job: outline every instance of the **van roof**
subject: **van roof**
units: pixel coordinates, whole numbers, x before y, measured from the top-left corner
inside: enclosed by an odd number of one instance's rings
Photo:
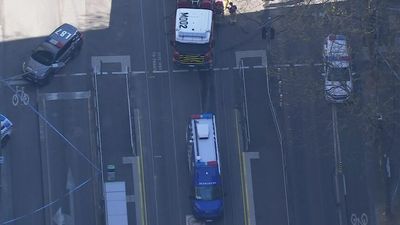
[[[207,43],[210,41],[212,25],[212,14],[213,14],[212,10],[207,9],[179,8],[176,11],[176,18],[175,37],[176,41],[183,43],[193,43],[202,44]]]

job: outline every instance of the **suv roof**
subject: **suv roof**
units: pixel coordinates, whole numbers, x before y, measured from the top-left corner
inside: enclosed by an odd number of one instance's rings
[[[343,35],[337,35],[331,34],[325,39],[324,50],[324,58],[325,62],[329,64],[330,66],[340,68],[344,68],[349,67],[350,58],[348,48],[347,40],[345,36]]]
[[[73,38],[78,31],[77,28],[72,25],[66,23],[64,24],[63,24],[59,27],[52,33],[49,36],[46,40],[49,44],[50,43],[59,48],[61,48]]]

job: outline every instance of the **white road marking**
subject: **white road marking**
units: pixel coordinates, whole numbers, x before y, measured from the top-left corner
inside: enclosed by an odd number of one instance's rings
[[[91,59],[91,64],[93,68],[94,73],[96,74],[100,74],[101,70],[101,64],[108,63],[121,63],[122,72],[127,73],[129,69],[127,68],[131,68],[130,56],[128,55],[124,55],[122,56],[92,56]]]
[[[162,63],[161,56],[161,52],[157,51],[153,52],[152,53],[152,63],[153,71],[161,71],[162,69]]]
[[[28,105],[29,103],[29,99],[30,99],[28,94],[24,91],[24,86],[16,86],[15,88],[15,92],[13,96],[12,97],[12,104],[15,106],[19,105],[20,102],[25,105]]]
[[[174,70],[172,71],[178,73],[183,72],[189,72],[189,70],[185,69],[187,70]]]
[[[240,67],[233,67],[232,69],[236,70],[241,69],[250,69],[250,67],[248,66],[244,66]]]
[[[128,72],[121,71],[119,72],[111,72],[112,75],[126,75],[127,73]],[[108,74],[110,74],[109,72]]]
[[[11,86],[18,85],[25,85],[29,84],[29,82],[25,80],[10,80],[5,82],[7,83],[7,84]]]
[[[312,64],[295,64],[292,66],[297,67],[305,66],[309,66]]]
[[[262,65],[266,65],[267,64],[266,57],[266,50],[252,50],[248,51],[235,51],[236,63],[236,67],[239,67],[240,65],[240,61],[244,58],[248,58],[261,57],[261,63]]]
[[[45,101],[59,100],[72,99],[89,99],[91,94],[90,91],[80,91],[76,92],[61,92],[47,93],[43,93],[39,94],[43,99]]]
[[[247,198],[246,204],[248,211],[249,215],[248,222],[249,225],[256,225],[255,208],[253,190],[253,183],[251,165],[251,159],[259,159],[259,152],[242,152],[242,158],[244,166],[245,176],[246,180],[245,178],[244,184],[245,182],[245,188],[246,200]]]
[[[132,71],[131,73],[134,75],[139,74],[145,74],[145,71]]]
[[[30,83],[23,79],[21,75],[16,75],[7,78],[3,81],[6,81],[8,85],[25,85]],[[277,68],[302,67],[313,66],[321,66],[324,64],[320,63],[309,64],[303,63],[296,64],[281,64],[271,65],[272,67]],[[67,74],[55,74],[54,76],[58,78],[64,77],[75,76],[87,76],[91,73],[81,72],[77,73]],[[97,75],[125,75],[127,70],[128,69],[123,69],[123,71],[103,72],[102,73],[98,72]],[[198,70],[196,69],[192,70],[186,69],[179,70],[173,70],[172,73],[188,73],[191,71],[197,72],[200,71],[208,71],[208,69],[202,69]],[[221,71],[236,70],[240,69],[240,67],[220,67],[211,69],[214,71]],[[243,66],[242,69],[262,69],[267,67],[264,65],[257,65],[253,66]],[[167,70],[154,70],[147,73],[158,74],[164,74],[170,72]],[[146,71],[131,71],[129,74],[136,75],[146,74]],[[95,66],[97,65],[92,65]]]
[[[267,66],[263,65],[257,65],[255,66],[252,67],[256,69],[262,68],[265,68]]]
[[[166,70],[154,70],[156,71],[152,71],[152,73],[168,73],[168,71]]]
[[[70,75],[74,76],[84,76],[89,74],[86,73],[75,73]]]
[[[196,219],[195,218],[193,215],[187,215],[185,216],[186,220],[186,225],[205,225],[205,222],[204,221],[200,221]]]

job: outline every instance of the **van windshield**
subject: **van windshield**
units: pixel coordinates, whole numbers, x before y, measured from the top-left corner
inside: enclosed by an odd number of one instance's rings
[[[208,185],[206,186],[199,186],[195,187],[195,198],[199,200],[212,200],[219,199],[222,195],[220,185]]]
[[[184,43],[183,43],[176,41],[175,44],[176,50],[181,54],[201,55],[205,55],[210,50],[210,46],[209,43],[202,44]]]

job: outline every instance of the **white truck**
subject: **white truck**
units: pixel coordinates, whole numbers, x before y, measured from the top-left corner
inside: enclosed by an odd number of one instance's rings
[[[215,6],[215,0],[178,0],[177,5],[175,23],[175,37],[172,43],[174,49],[173,56],[173,61],[176,66],[201,67],[210,68],[212,67],[213,59],[213,10]]]

